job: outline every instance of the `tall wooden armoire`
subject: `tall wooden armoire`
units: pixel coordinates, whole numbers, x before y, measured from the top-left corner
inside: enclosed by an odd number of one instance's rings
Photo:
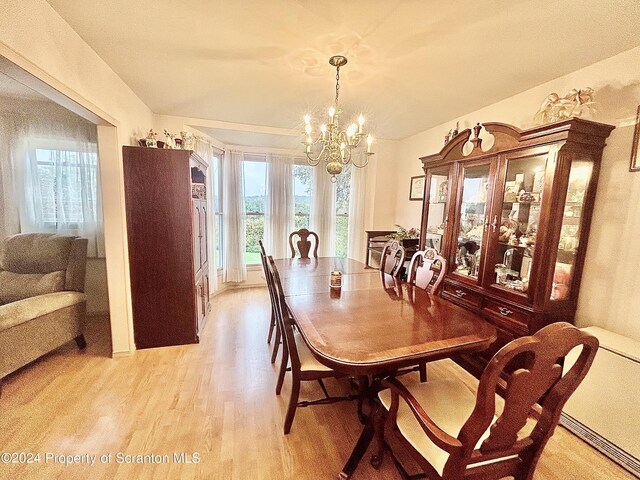
[[[132,304],[135,341],[137,349],[174,345],[197,343],[209,310],[209,272],[207,226],[207,164],[192,151],[123,146],[125,194]]]

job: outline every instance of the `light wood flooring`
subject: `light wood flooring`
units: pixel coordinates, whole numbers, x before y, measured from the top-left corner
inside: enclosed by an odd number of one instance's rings
[[[87,333],[88,348],[80,353],[73,342],[6,378],[0,403],[0,452],[40,452],[40,464],[22,465],[0,464],[0,478],[23,479],[310,479],[335,479],[352,448],[361,429],[352,402],[298,409],[291,433],[287,437],[281,433],[290,385],[287,378],[281,397],[274,394],[276,370],[270,363],[266,336],[270,307],[266,288],[230,291],[215,298],[211,317],[199,345],[142,350],[129,357],[110,359],[107,321],[91,321]],[[560,426],[542,457],[535,480],[633,479],[633,477]],[[379,471],[370,468],[368,453],[354,475],[354,479],[400,479],[388,457]],[[69,455],[98,454],[95,465],[63,465],[45,461],[45,452]],[[115,462],[117,452],[131,455],[170,455],[167,464],[124,464]],[[463,375],[451,361],[428,365],[430,376]],[[173,452],[199,453],[200,464],[182,464],[173,462]],[[317,398],[322,394],[316,384],[303,385],[301,399]],[[347,390],[346,382],[330,380],[326,382],[329,391],[337,394]],[[101,464],[98,456],[109,453],[113,455],[110,463]]]

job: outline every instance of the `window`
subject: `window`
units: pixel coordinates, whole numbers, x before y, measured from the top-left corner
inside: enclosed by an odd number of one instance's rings
[[[222,189],[221,160],[220,156],[213,156],[212,167],[213,197],[213,202],[215,229],[215,246],[216,250],[215,253],[216,265],[218,269],[222,268],[223,262],[222,254],[223,250],[223,240],[222,201]]]
[[[350,186],[352,165],[348,164],[344,168],[342,173],[337,176],[336,187],[336,223],[335,228],[336,242],[336,257],[347,257],[348,243],[348,224],[349,220],[348,216],[349,210]]]
[[[31,184],[27,186],[33,194],[33,224],[45,229],[77,231],[87,225],[97,225],[99,216],[98,207],[98,157],[96,152],[81,152],[77,151],[36,148],[34,152],[35,160],[35,169],[27,177]]]
[[[259,241],[264,237],[267,175],[267,164],[263,161],[248,161],[243,161],[244,197],[246,221],[245,232],[246,243],[245,260],[247,265],[261,264]]]
[[[292,171],[293,177],[294,193],[295,231],[304,228],[309,229],[310,219],[311,197],[313,167],[306,165],[294,165]]]

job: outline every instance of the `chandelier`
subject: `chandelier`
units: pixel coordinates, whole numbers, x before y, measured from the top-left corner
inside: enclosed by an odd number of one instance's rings
[[[339,104],[339,90],[340,68],[347,64],[347,58],[343,56],[332,56],[328,62],[336,68],[336,91],[334,105],[328,109],[328,123],[320,125],[320,130],[315,139],[312,137],[313,131],[310,114],[306,114],[304,118],[305,124],[305,139],[304,143],[306,156],[310,165],[317,166],[321,162],[325,162],[327,172],[332,176],[331,181],[336,182],[336,176],[342,172],[344,166],[351,163],[356,167],[361,168],[366,166],[372,153],[371,148],[373,137],[363,131],[364,117],[360,113],[357,123],[353,123],[345,130],[341,130],[339,120],[342,113]],[[358,148],[365,137],[367,146],[366,150]]]

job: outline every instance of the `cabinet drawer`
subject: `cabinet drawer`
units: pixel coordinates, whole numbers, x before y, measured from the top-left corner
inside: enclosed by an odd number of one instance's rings
[[[480,307],[482,302],[482,295],[466,288],[455,285],[445,283],[444,290],[448,295],[460,300],[465,303],[476,307]]]
[[[509,320],[517,322],[526,328],[528,326],[530,319],[530,314],[525,311],[504,303],[492,299],[486,298],[484,303],[483,310],[489,313],[494,317],[501,320]]]

